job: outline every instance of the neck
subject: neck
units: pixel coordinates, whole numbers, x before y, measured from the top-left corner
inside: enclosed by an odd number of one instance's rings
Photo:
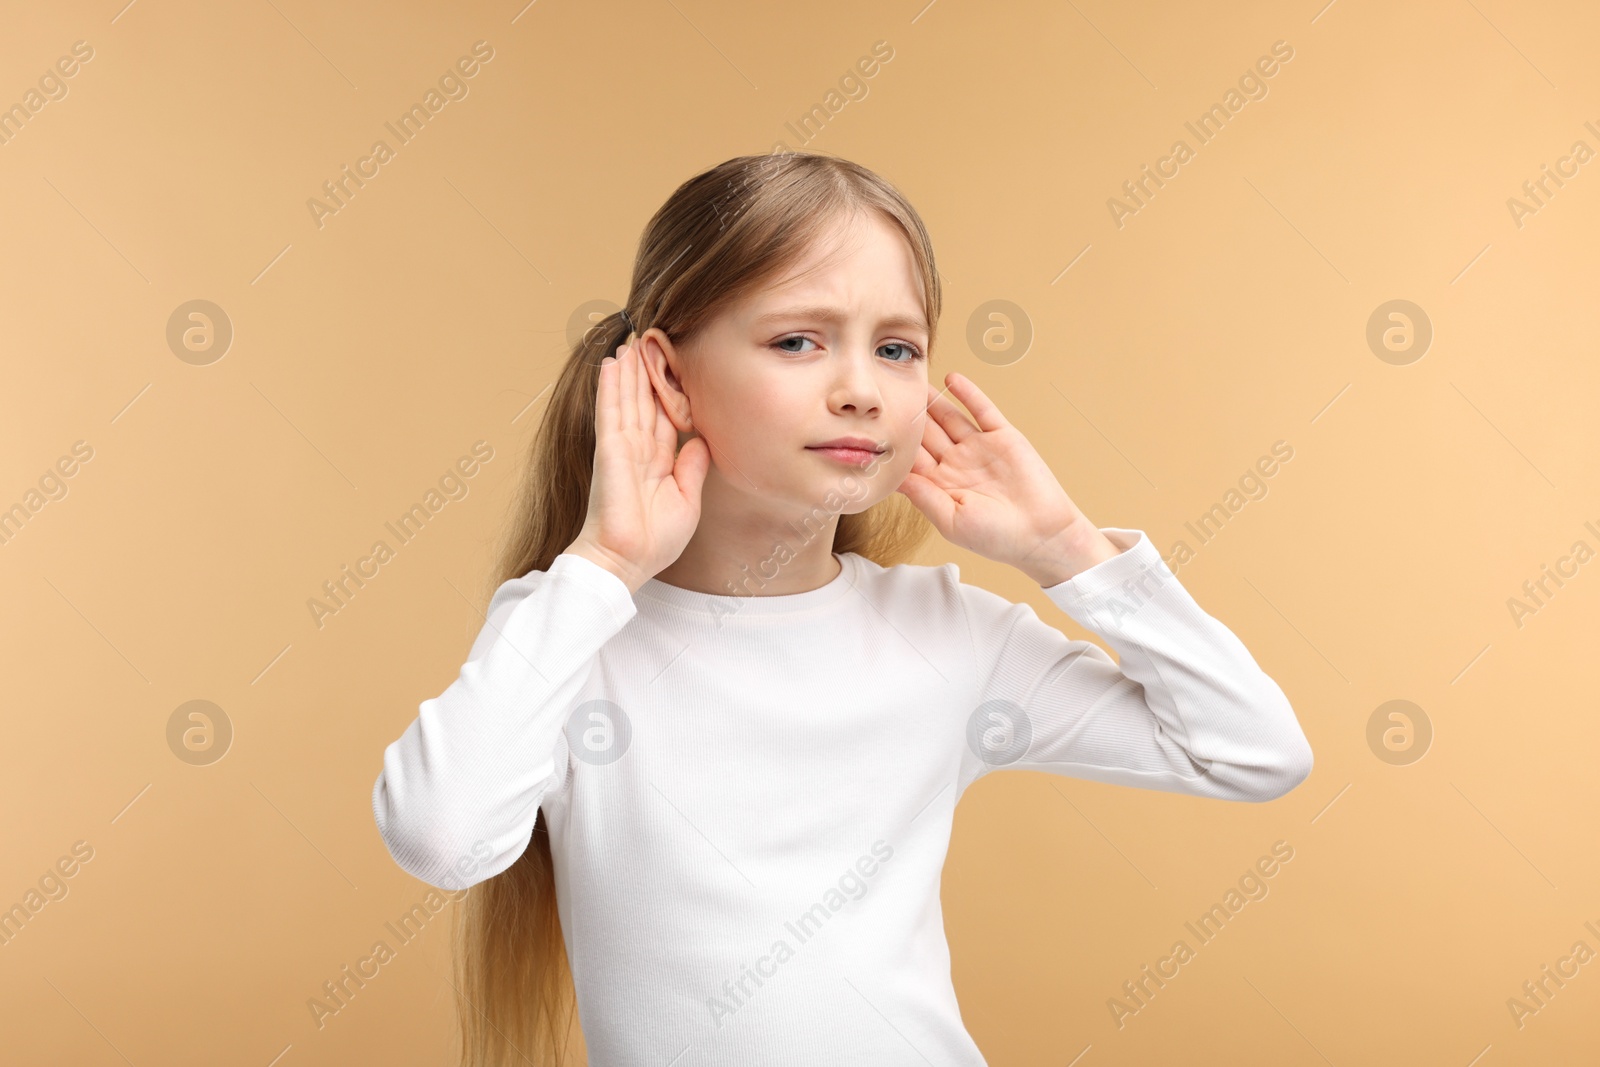
[[[817,589],[837,577],[841,569],[831,552],[839,515],[815,509],[796,509],[789,515],[775,513],[770,503],[759,505],[748,496],[731,494],[725,485],[713,485],[714,470],[703,488],[701,517],[696,530],[677,559],[654,576],[659,581],[692,591],[718,595],[759,596],[787,595]]]

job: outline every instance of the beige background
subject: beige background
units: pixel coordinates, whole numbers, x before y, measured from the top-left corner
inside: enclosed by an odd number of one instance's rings
[[[1288,692],[1317,754],[1314,774],[1279,802],[1239,805],[1021,772],[989,776],[961,805],[943,886],[956,984],[968,1026],[994,1064],[1553,1064],[1600,1058],[1600,962],[1591,961],[1519,1028],[1506,1003],[1581,941],[1600,952],[1595,690],[1600,564],[1588,562],[1519,627],[1507,603],[1581,541],[1600,549],[1595,295],[1600,162],[1591,161],[1519,226],[1506,202],[1582,142],[1600,150],[1600,14],[1570,3],[1057,4],[610,4],[334,5],[280,0],[224,5],[116,1],[11,8],[0,41],[0,107],[19,102],[78,40],[94,54],[0,151],[4,227],[0,508],[23,504],[78,440],[94,453],[0,550],[6,705],[0,907],[20,903],[80,840],[93,856],[0,952],[8,1063],[441,1064],[453,1040],[443,913],[320,1029],[306,1004],[428,892],[386,855],[368,803],[383,749],[456,674],[487,602],[487,565],[525,444],[582,309],[622,299],[639,229],[677,183],[718,160],[784,143],[857,159],[899,184],[929,222],[948,292],[932,373],[969,373],[1025,431],[1091,519],[1194,548],[1179,577]],[[306,203],[480,39],[495,54],[426,128],[319,229]],[[344,609],[317,627],[306,604],[481,439],[495,457]],[[1294,859],[1120,1029],[1107,1002],[1170,948],[1278,840]],[[194,298],[214,301],[235,329],[227,354],[204,367],[179,360],[165,339],[173,311]],[[168,744],[168,720],[188,700],[214,701],[234,730],[225,759],[191,766]],[[933,538],[925,554],[1084,637],[1024,576]],[[1367,346],[1368,318],[1395,298],[1418,304],[1435,331],[1423,358],[1393,364]],[[1368,720],[1388,700],[1414,701],[1435,732],[1424,758],[1394,766],[1368,744]],[[1208,145],[1185,129],[1279,40],[1295,52]],[[965,335],[992,299],[1015,303],[1035,334],[1028,352],[979,359]],[[1119,229],[1106,202],[1182,137],[1195,157]],[[1205,545],[1188,530],[1281,440],[1294,453]],[[879,40],[894,52],[848,99],[829,95]],[[803,142],[788,125],[827,102],[842,105]]]

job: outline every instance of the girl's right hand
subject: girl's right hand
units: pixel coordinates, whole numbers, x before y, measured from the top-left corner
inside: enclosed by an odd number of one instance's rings
[[[710,463],[709,447],[698,435],[677,448],[678,432],[670,420],[646,370],[637,339],[601,362],[595,414],[596,449],[585,524],[567,552],[586,557],[619,577],[632,592],[679,557],[699,523],[702,488]]]

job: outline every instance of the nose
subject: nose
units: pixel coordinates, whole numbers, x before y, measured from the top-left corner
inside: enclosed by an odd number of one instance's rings
[[[828,400],[830,410],[837,414],[870,415],[881,414],[883,403],[871,352],[860,351],[856,345],[843,348],[834,363],[835,375]]]

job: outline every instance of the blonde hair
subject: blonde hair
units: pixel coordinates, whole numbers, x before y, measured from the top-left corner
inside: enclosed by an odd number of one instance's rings
[[[888,182],[859,164],[816,153],[736,156],[682,183],[650,220],[641,237],[625,308],[593,326],[570,352],[533,439],[499,558],[494,585],[546,568],[577,537],[586,517],[595,446],[595,407],[600,360],[636,332],[659,327],[676,345],[686,343],[726,305],[784,275],[832,223],[873,211],[904,235],[914,258],[925,304],[931,359],[942,299],[929,235],[911,204]],[[470,887],[455,909],[455,972],[463,1067],[504,1067],[509,1064],[565,1067],[576,1000],[558,913],[548,831],[540,810],[527,848],[506,871]],[[856,553],[885,567],[909,560],[933,528],[902,494],[896,493],[858,514],[839,514],[832,551]]]

